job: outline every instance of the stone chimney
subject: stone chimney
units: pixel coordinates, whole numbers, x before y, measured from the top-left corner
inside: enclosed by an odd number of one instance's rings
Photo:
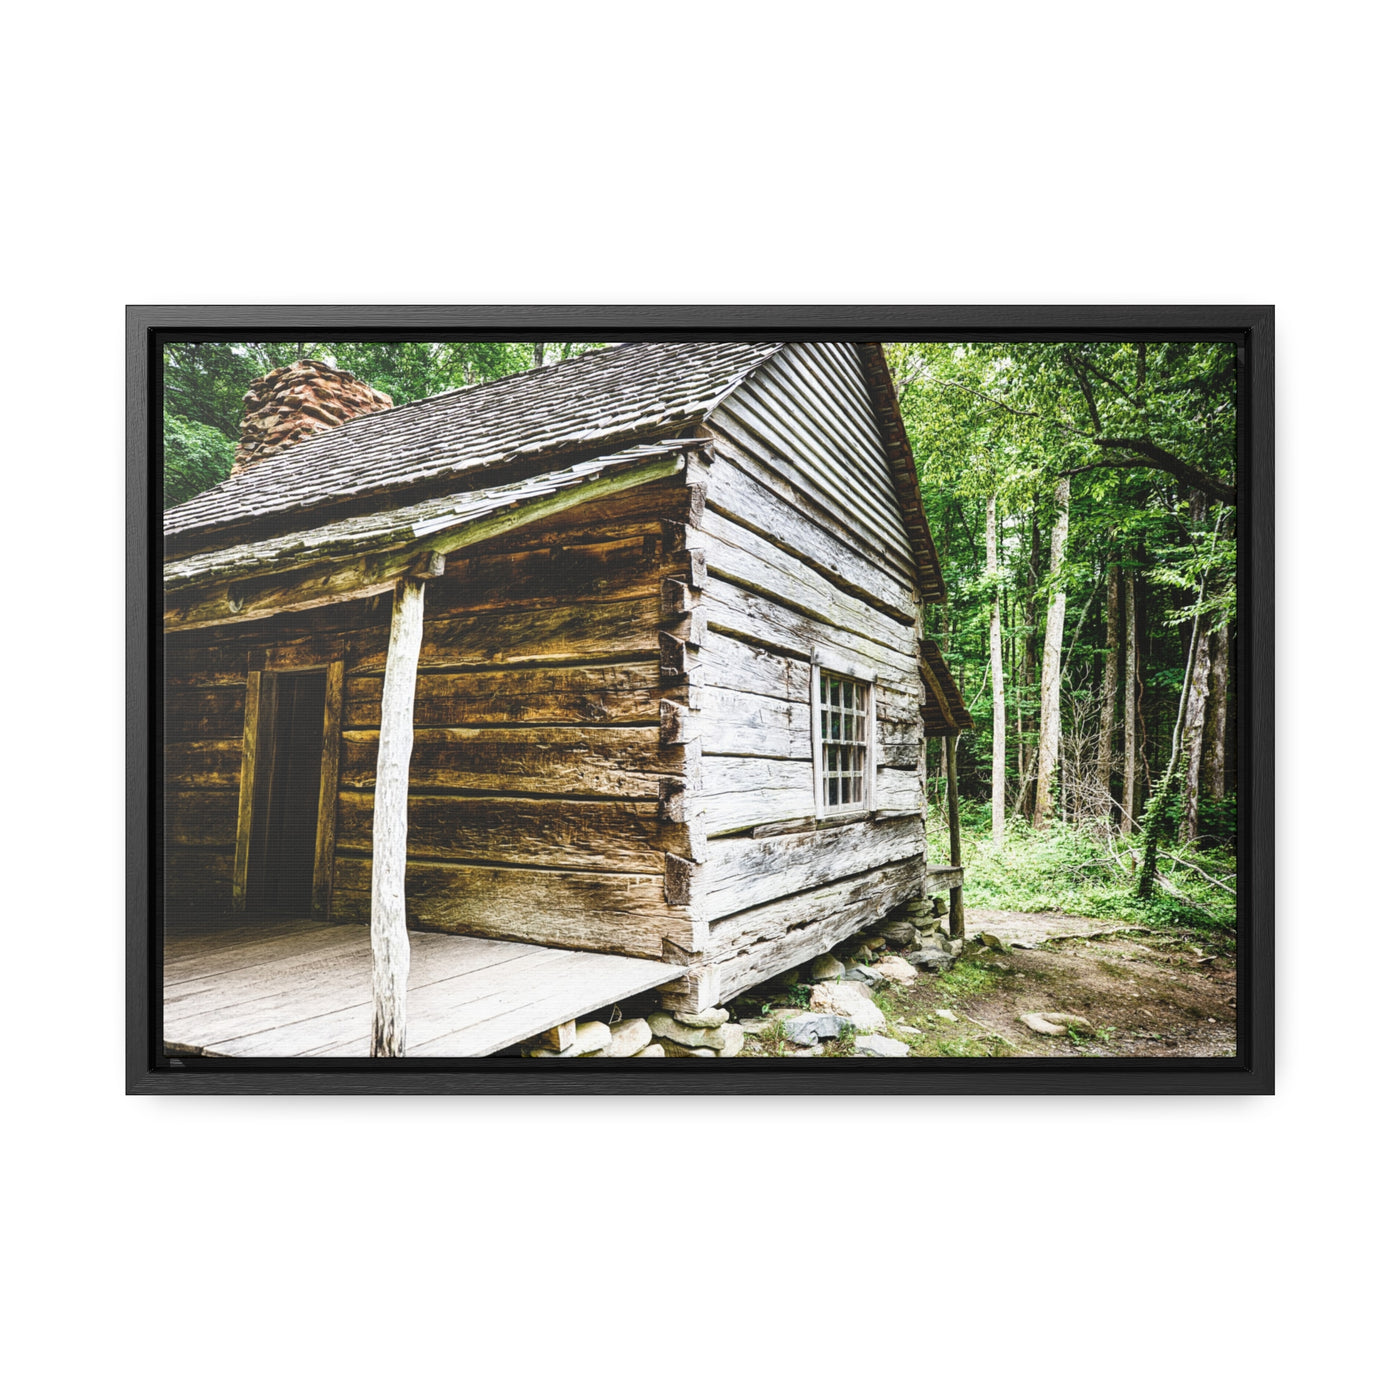
[[[392,399],[350,374],[314,360],[300,360],[291,365],[276,369],[251,384],[243,399],[244,413],[240,427],[240,442],[231,474],[238,475],[298,441],[357,417],[392,407]]]

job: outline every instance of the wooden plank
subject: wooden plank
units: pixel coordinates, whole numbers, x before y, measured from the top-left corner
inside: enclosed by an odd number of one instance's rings
[[[835,665],[838,661],[851,675],[874,670],[886,688],[917,696],[919,681],[917,662],[911,655],[807,616],[771,598],[762,597],[714,575],[705,593],[710,628],[763,648],[808,658],[813,646],[831,654]]]
[[[365,959],[358,995],[336,987],[298,1000],[293,992],[284,1005],[250,1015],[244,1022],[211,1028],[218,1039],[204,1039],[205,1046],[217,1055],[269,1057],[319,1055],[364,1057],[372,1054],[372,999],[368,996],[369,960]],[[501,944],[495,964],[452,973],[450,960],[454,952],[465,959],[466,949],[432,949],[448,953],[446,968],[435,967],[428,980],[411,986],[414,1025],[413,1040],[470,1024],[482,1012],[479,1005],[502,993],[516,1002],[523,998],[507,972],[512,965],[526,963],[530,980],[539,977],[551,964],[569,955],[558,951]],[[432,934],[415,934],[412,939],[414,957],[424,957],[435,940]],[[476,940],[450,940],[461,945]]]
[[[655,798],[659,774],[680,771],[681,759],[674,750],[660,746],[658,727],[525,727],[429,729],[416,731],[412,783],[417,792],[425,789],[526,794],[548,796]],[[347,731],[342,737],[341,788],[362,789],[374,786],[378,731]]]
[[[711,929],[711,950],[725,949],[724,957],[711,952],[706,961],[692,968],[685,982],[663,997],[663,1004],[682,1011],[728,1001],[742,991],[830,950],[838,943],[875,922],[894,907],[922,890],[923,856],[732,915]]]
[[[239,786],[239,797],[231,896],[232,906],[236,912],[246,907],[250,853],[253,830],[255,781],[256,777],[262,674],[256,670],[247,675]]]
[[[320,957],[353,944],[346,927],[309,919],[285,920],[254,916],[254,923],[240,923],[234,931],[165,938],[163,965],[166,996],[177,997],[224,979],[234,980],[258,973],[291,959],[298,961]],[[358,930],[365,938],[364,949],[368,950],[367,929]]]
[[[913,623],[896,620],[835,584],[801,560],[789,555],[749,529],[714,513],[707,513],[702,528],[693,532],[693,547],[704,549],[709,573],[783,601],[791,608],[834,627],[881,644],[900,654],[917,655],[917,639]]]
[[[881,767],[876,770],[875,787],[875,804],[881,808],[901,810],[923,810],[925,805],[924,785],[920,771],[897,768]]]
[[[620,724],[656,721],[663,693],[657,660],[588,665],[459,671],[420,671],[415,703],[415,725],[420,728],[473,726],[527,721],[536,724]],[[359,675],[348,678],[345,723],[348,729],[377,729],[379,714],[379,687],[375,676]]]
[[[811,512],[778,495],[743,464],[743,458],[726,445],[716,456],[712,469],[712,483],[707,505],[712,512],[738,522],[789,553],[794,554],[833,583],[901,621],[912,622],[918,617],[918,599],[911,587],[900,584],[865,555],[832,533]]]
[[[468,859],[501,864],[515,863],[627,873],[663,874],[665,851],[689,855],[687,837],[676,825],[663,820],[653,786],[652,801],[612,801],[488,795],[410,794],[408,848],[410,859]],[[340,794],[337,824],[339,853],[364,854],[369,851],[373,793],[347,790]]]
[[[219,1041],[275,1030],[304,1018],[309,1008],[326,1009],[353,1006],[371,1006],[372,951],[367,931],[358,926],[350,939],[342,927],[340,940],[312,954],[258,964],[240,974],[224,974],[184,985],[177,996],[167,992],[163,1033],[186,1042],[200,1038]],[[470,974],[495,973],[514,960],[536,953],[528,945],[459,939],[460,947],[447,940],[424,940],[415,936],[410,989],[417,990]]]
[[[240,786],[243,750],[243,741],[239,739],[214,739],[171,742],[164,746],[163,762],[165,783],[168,787],[186,789],[228,788],[237,790]]]
[[[406,870],[407,902],[414,927],[428,930],[654,958],[663,956],[668,941],[687,948],[693,938],[691,916],[666,905],[663,877],[593,871],[539,869],[526,866],[410,861]],[[358,856],[339,856],[333,897],[335,918],[358,922],[368,907],[369,862]]]
[[[240,674],[240,687],[166,686],[164,693],[164,728],[166,741],[208,738],[239,738],[242,733],[247,679]]]
[[[587,599],[619,599],[645,597],[658,587],[660,567],[659,521],[656,533],[646,535],[634,532],[615,540],[587,544],[533,545],[506,553],[482,554],[473,551],[454,555],[431,600],[431,616],[445,617],[466,611],[488,611],[527,606],[547,606]]]
[[[929,892],[948,890],[962,885],[964,872],[962,866],[942,866],[928,865],[927,870],[927,882],[926,887]]]
[[[644,598],[577,602],[551,607],[467,614],[427,621],[420,663],[424,669],[512,665],[527,663],[596,664],[611,655],[655,655],[662,619],[659,594],[654,591]],[[368,657],[351,666],[356,673],[375,669],[378,658]]]
[[[698,726],[702,752],[707,755],[812,760],[811,704],[778,699],[711,684],[703,687]],[[724,675],[723,668],[715,667],[715,674]]]
[[[713,677],[713,683],[724,688],[804,706],[810,706],[809,683],[809,662],[805,655],[799,658],[766,648],[712,629],[707,634],[705,654],[706,673]]]
[[[746,758],[704,757],[702,805],[707,838],[767,823],[815,815],[811,757],[798,761]]]
[[[917,816],[877,823],[870,820],[848,823],[832,828],[756,839],[744,836],[709,841],[703,880],[704,913],[710,924],[713,938],[715,922],[744,909],[922,854],[926,845],[923,821]]]
[[[336,840],[336,810],[339,787],[339,765],[345,677],[345,662],[337,659],[327,666],[318,799],[318,807],[312,887],[312,908],[322,914],[329,910]]]
[[[577,1042],[577,1021],[572,1019],[546,1031],[538,1038],[541,1046],[556,1052],[561,1052],[570,1048]]]
[[[612,959],[610,967],[599,967],[590,954],[586,963],[580,954],[551,968],[548,980],[540,978],[531,986],[535,998],[526,1006],[511,1006],[505,994],[498,997],[496,1014],[465,1029],[416,1044],[409,1053],[420,1056],[453,1057],[486,1055],[525,1040],[535,1033],[530,1027],[584,1001],[593,1003],[586,1009],[603,1011],[618,1002],[654,988],[675,973],[663,964],[645,964],[635,959]]]
[[[406,921],[405,878],[410,765],[414,741],[413,713],[419,651],[422,638],[425,584],[405,578],[397,584],[386,660],[376,758],[370,924],[373,957],[372,992],[374,1009],[370,1052],[372,1057],[400,1057],[405,1053],[408,979],[410,949]]]

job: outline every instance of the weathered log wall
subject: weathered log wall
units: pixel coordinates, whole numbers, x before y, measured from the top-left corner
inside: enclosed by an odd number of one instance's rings
[[[701,860],[671,887],[688,896],[697,915],[687,977],[669,988],[668,1004],[687,1010],[713,1004],[833,946],[921,889],[926,855],[918,595],[913,562],[860,364],[849,346],[792,346],[777,356],[709,418],[713,460],[687,478],[705,505],[685,531],[686,547],[703,560],[704,582],[694,606],[703,615],[698,644],[688,648],[686,809],[706,835]],[[874,808],[858,817],[818,820],[814,784],[811,697],[814,652],[831,668],[874,679],[876,772]]]
[[[666,902],[666,860],[691,854],[691,836],[664,797],[681,773],[685,750],[660,742],[663,703],[675,688],[661,673],[661,632],[681,622],[662,580],[685,573],[683,522],[690,500],[683,485],[668,482],[578,510],[449,558],[445,574],[427,585],[410,784],[407,889],[411,926],[658,957],[693,944],[690,912]],[[346,661],[331,915],[357,921],[367,917],[380,692],[388,630],[388,607],[372,599],[242,627],[169,638],[167,702],[167,891],[175,902],[227,908],[236,820],[247,670],[318,665],[338,655]]]

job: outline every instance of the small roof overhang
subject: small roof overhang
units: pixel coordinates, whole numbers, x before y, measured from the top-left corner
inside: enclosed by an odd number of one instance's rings
[[[442,571],[442,555],[582,504],[665,478],[682,470],[684,453],[709,451],[703,441],[667,440],[602,456],[506,485],[469,490],[370,515],[354,516],[305,530],[194,554],[166,562],[163,572],[166,632],[208,627],[320,607],[391,590],[401,578],[429,576]]]

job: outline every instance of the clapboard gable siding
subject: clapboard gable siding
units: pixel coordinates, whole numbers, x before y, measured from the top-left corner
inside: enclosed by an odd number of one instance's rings
[[[872,559],[897,580],[913,584],[916,574],[912,550],[900,509],[881,433],[855,347],[841,344],[791,344],[756,371],[711,414],[709,422],[716,429],[730,433],[830,516],[844,521]]]

